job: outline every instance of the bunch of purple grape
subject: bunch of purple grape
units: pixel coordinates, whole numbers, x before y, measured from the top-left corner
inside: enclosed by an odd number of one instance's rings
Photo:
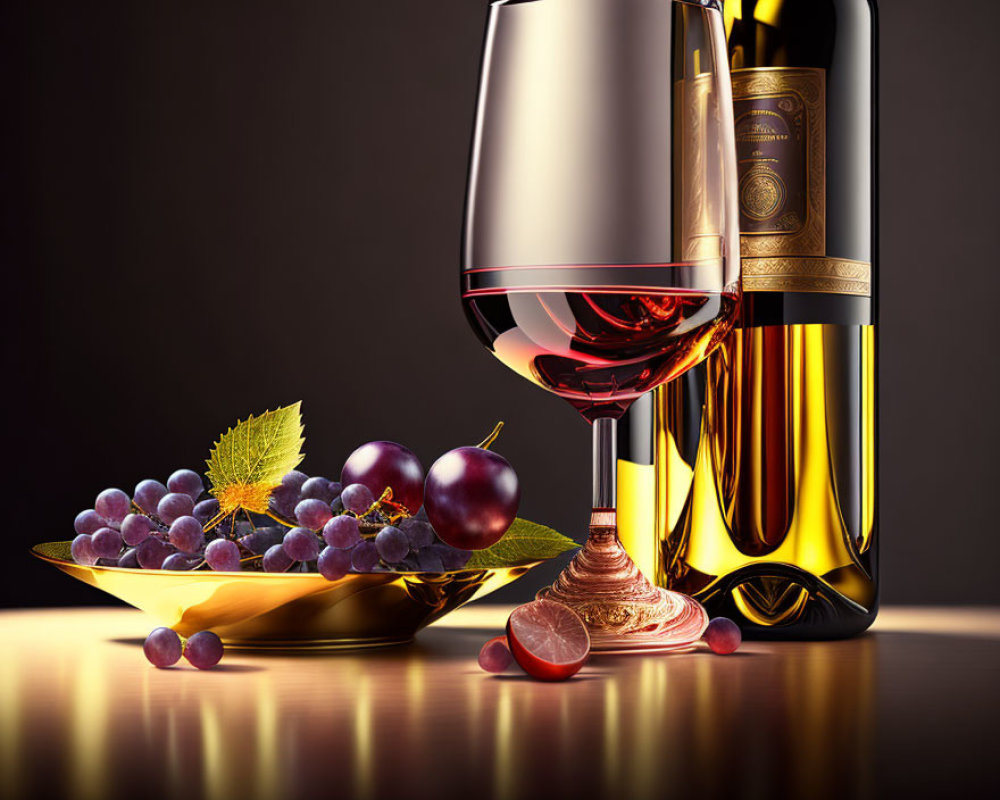
[[[175,471],[164,485],[154,480],[141,480],[131,498],[121,489],[106,489],[98,495],[94,507],[77,514],[71,556],[80,564],[150,569],[189,570],[204,567],[220,571],[260,569],[266,572],[318,572],[331,581],[349,574],[392,571],[441,572],[463,568],[471,556],[471,550],[489,546],[502,536],[516,515],[519,493],[516,475],[505,459],[483,448],[458,448],[442,456],[425,476],[417,456],[399,444],[379,441],[362,445],[346,460],[339,482],[291,470],[271,493],[268,516],[239,511],[245,519],[221,515],[218,501],[206,495],[201,476],[188,469]]]
[[[263,554],[262,567],[266,572],[317,571],[330,580],[338,580],[350,572],[361,573],[392,571],[442,571],[460,569],[471,557],[472,552],[448,546],[437,537],[422,508],[410,517],[406,506],[383,496],[388,485],[380,488],[378,498],[366,483],[354,482],[342,488],[342,483],[319,476],[308,477],[297,470],[285,475],[280,486],[272,494],[271,509],[292,525],[278,542],[263,537],[253,543],[253,549]],[[392,497],[401,496],[413,504],[412,485],[396,475]],[[422,469],[419,474],[422,494]]]
[[[238,545],[222,535],[233,530],[231,520],[228,526],[218,524],[219,503],[213,498],[202,499],[206,491],[201,477],[192,470],[182,469],[173,473],[165,485],[155,480],[143,480],[136,486],[132,497],[117,488],[104,489],[97,497],[93,508],[80,512],[73,523],[77,535],[71,546],[72,557],[78,564],[153,569],[187,570],[207,562],[213,569],[239,569],[240,550]],[[210,542],[206,537],[206,529],[216,531],[217,538]]]

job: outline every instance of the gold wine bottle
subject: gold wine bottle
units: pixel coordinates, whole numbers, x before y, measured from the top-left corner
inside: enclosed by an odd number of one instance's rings
[[[775,638],[832,638],[856,634],[871,625],[877,610],[876,335],[875,111],[876,15],[874,0],[726,0],[724,7],[735,111],[744,302],[741,323],[703,365],[639,400],[621,424],[618,465],[619,535],[641,569],[664,586],[696,596],[713,616],[730,616],[751,636]]]

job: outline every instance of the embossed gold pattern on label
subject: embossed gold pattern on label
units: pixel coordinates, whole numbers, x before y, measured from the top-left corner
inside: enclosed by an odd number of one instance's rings
[[[867,296],[871,295],[871,266],[866,262],[822,257],[810,258],[744,258],[742,262],[742,285],[744,291],[813,292]]]
[[[739,203],[744,292],[816,292],[871,296],[870,263],[829,256],[826,251],[826,142],[825,73],[823,69],[775,67],[733,70],[732,74],[739,181]]]

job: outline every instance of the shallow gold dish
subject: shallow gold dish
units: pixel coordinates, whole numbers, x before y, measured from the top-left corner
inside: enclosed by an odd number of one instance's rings
[[[351,574],[334,583],[315,573],[283,573],[144,570],[78,565],[70,557],[70,541],[42,543],[31,548],[34,555],[72,576],[145,611],[183,636],[202,630],[213,630],[233,649],[334,649],[384,646],[409,642],[420,629],[468,602],[484,596],[522,576],[540,562],[499,569],[481,569],[436,573],[391,573]]]

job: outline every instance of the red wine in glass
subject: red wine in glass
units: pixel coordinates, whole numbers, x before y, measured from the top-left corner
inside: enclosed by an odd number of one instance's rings
[[[660,273],[675,273],[689,265],[600,265],[588,267],[546,267],[474,270],[466,273],[467,288],[462,297],[471,326],[497,358],[519,374],[567,400],[590,421],[602,417],[619,417],[637,397],[682,373],[704,359],[730,328],[739,302],[735,293],[639,285],[594,285],[594,279],[654,278]]]

